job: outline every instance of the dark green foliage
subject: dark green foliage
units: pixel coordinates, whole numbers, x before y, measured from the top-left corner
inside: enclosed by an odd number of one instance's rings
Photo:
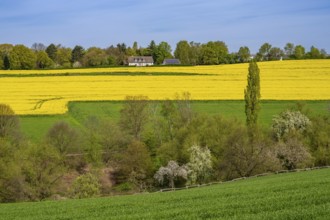
[[[4,56],[3,64],[3,68],[6,70],[10,69],[10,61],[8,56],[6,56],[8,55]]]
[[[71,60],[72,63],[79,62],[81,63],[85,53],[84,48],[81,46],[77,45],[77,47],[76,45],[72,51]]]
[[[250,130],[251,135],[252,134],[258,123],[258,118],[260,110],[260,100],[261,96],[260,91],[260,71],[256,62],[252,61],[249,65],[248,75],[247,80],[247,86],[244,92],[245,105],[246,123],[247,125]]]
[[[54,63],[48,56],[48,54],[44,51],[37,51],[36,54],[36,68],[41,69],[45,69],[53,67]]]
[[[54,44],[50,44],[46,49],[47,50],[45,50],[48,55],[48,57],[54,61],[54,62],[56,61],[57,53],[57,48]]]

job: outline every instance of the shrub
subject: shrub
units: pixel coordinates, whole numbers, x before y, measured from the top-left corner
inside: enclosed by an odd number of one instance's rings
[[[100,184],[97,178],[97,177],[90,173],[86,173],[86,174],[80,176],[74,181],[73,186],[73,190],[72,188],[74,198],[86,198],[95,197],[99,195],[100,193]]]
[[[292,132],[300,132],[300,133],[306,130],[307,128],[311,123],[311,122],[308,117],[302,114],[301,112],[297,111],[289,111],[287,110],[278,115],[273,118],[273,123],[272,128],[276,138],[279,140],[285,135]]]

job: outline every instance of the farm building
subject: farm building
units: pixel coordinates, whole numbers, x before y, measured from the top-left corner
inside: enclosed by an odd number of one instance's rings
[[[164,65],[180,65],[181,63],[179,59],[164,59],[163,64]]]
[[[131,66],[149,66],[154,65],[154,61],[152,57],[150,56],[132,56],[128,58],[128,65]]]

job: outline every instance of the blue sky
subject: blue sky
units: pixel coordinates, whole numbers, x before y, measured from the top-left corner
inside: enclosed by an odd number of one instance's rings
[[[0,43],[24,44],[30,46],[37,41],[46,45],[53,43],[71,47],[81,45],[87,48],[91,46],[105,47],[122,42],[131,46],[135,40],[142,46],[147,46],[152,39],[157,42],[166,41],[170,43],[173,49],[178,41],[185,40],[203,43],[212,40],[221,40],[227,44],[231,52],[237,51],[240,46],[247,46],[255,53],[264,41],[281,48],[288,42],[305,46],[308,50],[313,45],[330,53],[330,0],[164,0],[55,0],[0,0]]]

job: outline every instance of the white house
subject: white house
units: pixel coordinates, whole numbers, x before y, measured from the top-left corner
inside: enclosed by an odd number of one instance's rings
[[[132,56],[128,58],[128,65],[131,66],[149,66],[154,65],[154,62],[153,57],[149,56]]]

